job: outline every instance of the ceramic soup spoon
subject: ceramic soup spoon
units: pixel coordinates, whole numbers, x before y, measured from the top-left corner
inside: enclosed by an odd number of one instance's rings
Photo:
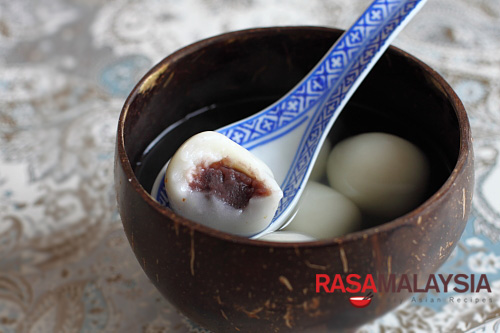
[[[216,130],[250,151],[266,163],[271,169],[283,192],[283,196],[273,219],[267,228],[251,238],[257,238],[264,234],[284,227],[292,217],[320,149],[329,131],[352,95],[368,73],[396,36],[424,4],[427,0],[374,0],[354,24],[339,38],[327,53],[305,78],[283,97],[265,109],[249,117]],[[165,175],[166,165],[159,174],[152,189],[152,196],[161,203],[168,207],[168,201],[163,180]]]

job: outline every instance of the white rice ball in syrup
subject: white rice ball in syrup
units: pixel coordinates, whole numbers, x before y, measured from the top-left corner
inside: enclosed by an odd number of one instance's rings
[[[423,199],[429,179],[429,163],[423,152],[415,145],[406,140],[394,135],[383,133],[375,132],[360,134],[346,139],[336,145],[331,152],[328,159],[327,173],[328,181],[333,188],[352,200],[359,207],[363,213],[375,218],[389,220],[405,214],[418,205]]]
[[[308,235],[296,232],[288,231],[276,231],[264,235],[258,238],[258,240],[266,241],[281,242],[303,242],[312,241],[316,240],[316,239]]]
[[[226,232],[243,236],[251,236],[264,230],[270,223],[277,209],[279,202],[283,195],[281,189],[274,179],[272,172],[263,162],[247,150],[223,135],[216,132],[202,132],[188,139],[176,152],[170,161],[165,176],[165,186],[171,208],[178,214],[201,224]]]
[[[344,196],[330,187],[314,181],[309,181],[302,195],[299,205],[297,213],[292,220],[283,230],[306,234],[319,239],[323,239],[335,237],[355,231],[359,229],[361,224],[361,213],[354,203]]]

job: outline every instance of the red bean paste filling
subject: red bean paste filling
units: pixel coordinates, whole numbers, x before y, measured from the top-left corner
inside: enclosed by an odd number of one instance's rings
[[[236,209],[243,209],[248,205],[249,201],[252,197],[267,196],[271,194],[270,190],[264,186],[263,182],[257,180],[240,171],[234,169],[225,165],[223,160],[211,164],[205,168],[200,167],[198,172],[194,176],[194,178],[189,185],[194,190],[202,192],[208,195],[213,195],[232,207]]]

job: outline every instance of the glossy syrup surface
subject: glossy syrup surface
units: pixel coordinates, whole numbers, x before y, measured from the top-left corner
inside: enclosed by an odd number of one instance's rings
[[[151,142],[135,165],[135,172],[139,181],[147,192],[150,192],[154,182],[158,174],[167,161],[171,158],[177,149],[182,143],[195,134],[203,131],[214,130],[248,116],[261,109],[273,102],[277,97],[273,96],[269,97],[256,98],[234,102],[212,104],[192,112],[182,119],[168,127]]]

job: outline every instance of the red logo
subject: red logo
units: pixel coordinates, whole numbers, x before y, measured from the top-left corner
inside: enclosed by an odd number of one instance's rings
[[[367,275],[363,282],[361,281],[361,276],[357,274],[348,274],[345,283],[344,282],[341,274],[336,274],[332,280],[327,274],[316,274],[316,292],[320,292],[322,288],[326,293],[331,293],[337,290],[343,293],[358,293],[360,292],[365,293],[367,289],[371,291],[365,296],[352,296],[348,299],[352,305],[357,308],[362,308],[366,307],[371,303],[373,296],[373,292],[377,293],[377,289],[371,273]]]
[[[371,291],[368,295],[364,296],[353,296],[349,298],[350,302],[354,307],[358,308],[362,308],[366,307],[370,304],[373,297],[373,293]]]

